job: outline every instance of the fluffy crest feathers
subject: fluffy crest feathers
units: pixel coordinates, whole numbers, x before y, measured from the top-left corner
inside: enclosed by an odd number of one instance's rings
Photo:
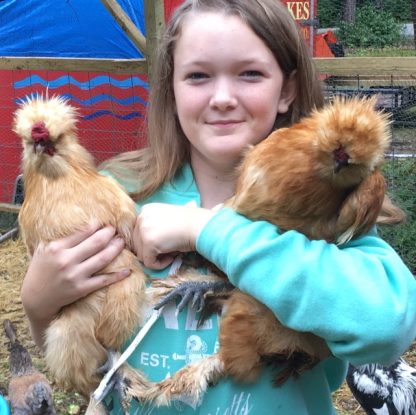
[[[69,172],[70,167],[88,169],[95,169],[93,158],[78,142],[77,131],[78,110],[70,105],[67,99],[59,96],[48,97],[44,98],[41,94],[27,98],[15,112],[13,123],[13,131],[22,139],[23,155],[23,172],[28,176],[29,171],[36,171],[46,177],[61,177]]]
[[[372,170],[381,164],[390,145],[391,138],[390,125],[391,121],[388,114],[375,109],[377,100],[376,96],[365,99],[361,97],[346,98],[338,96],[328,105],[322,109],[313,111],[310,119],[316,123],[316,137],[315,145],[319,146],[320,151],[335,152],[343,148],[349,156],[348,164],[366,165]]]
[[[35,141],[39,134],[45,135],[45,130],[49,132],[49,139],[54,143],[63,134],[71,133],[76,131],[76,126],[78,114],[77,110],[69,104],[67,99],[59,96],[55,96],[44,99],[42,95],[29,97],[23,102],[15,113],[13,125],[13,131],[17,133],[24,141],[29,143]],[[35,129],[40,131],[32,131]],[[40,129],[42,126],[42,132]]]

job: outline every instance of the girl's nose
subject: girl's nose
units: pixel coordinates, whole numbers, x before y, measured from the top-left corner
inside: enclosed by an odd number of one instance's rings
[[[212,94],[210,101],[210,105],[211,107],[221,111],[224,111],[232,109],[236,107],[238,102],[234,86],[232,80],[226,79],[218,79],[214,84]]]

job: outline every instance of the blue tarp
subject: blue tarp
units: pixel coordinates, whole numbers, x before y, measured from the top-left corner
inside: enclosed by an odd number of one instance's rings
[[[23,57],[28,56],[51,57],[99,58],[122,59],[139,58],[143,56],[131,41],[105,7],[100,0],[0,0],[0,56],[6,56]],[[118,0],[119,4],[143,34],[144,32],[144,9],[142,0]]]

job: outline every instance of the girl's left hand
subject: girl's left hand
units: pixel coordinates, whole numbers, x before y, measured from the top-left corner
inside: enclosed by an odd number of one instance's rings
[[[197,237],[214,212],[208,209],[185,206],[181,206],[158,203],[151,203],[142,207],[141,211],[137,218],[133,236],[133,242],[137,256],[142,263],[147,267],[153,269],[162,269],[171,264],[178,252],[187,252],[194,251]]]

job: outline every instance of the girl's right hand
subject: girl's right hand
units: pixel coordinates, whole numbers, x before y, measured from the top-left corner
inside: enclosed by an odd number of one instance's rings
[[[102,228],[92,225],[86,229],[64,238],[37,247],[30,262],[22,287],[21,294],[22,302],[32,326],[47,326],[63,306],[67,305],[97,290],[122,279],[130,274],[130,270],[123,270],[119,272],[110,274],[99,274],[100,270],[110,263],[124,249],[124,241],[120,238],[115,236],[115,228],[110,226]]]

